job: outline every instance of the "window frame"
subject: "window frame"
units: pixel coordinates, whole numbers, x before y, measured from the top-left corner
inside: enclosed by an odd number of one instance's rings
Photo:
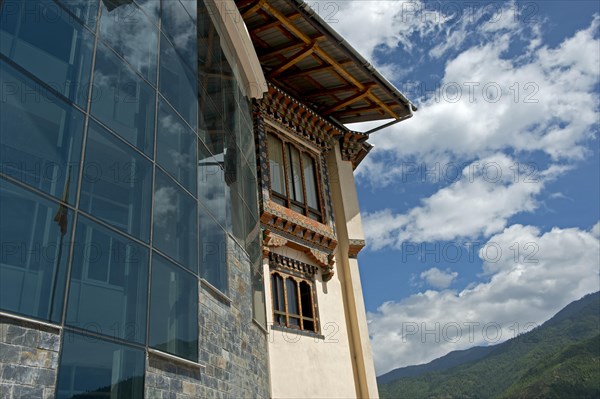
[[[316,293],[314,275],[312,278],[302,277],[292,274],[279,268],[271,268],[270,275],[272,303],[273,321],[273,325],[306,332],[317,334],[319,333],[319,326],[317,314]],[[309,287],[311,308],[312,317],[305,316],[302,306],[302,292],[300,287],[302,283],[306,283]],[[284,312],[275,308],[275,298],[279,293],[272,289],[278,284],[273,284],[277,277],[281,278],[283,291],[281,294],[283,298],[283,306]],[[295,286],[296,306],[298,310],[298,314],[289,312],[288,281],[292,281]],[[312,330],[304,327],[305,322],[310,322],[313,326]],[[291,319],[297,320],[298,324],[289,323]],[[285,323],[278,322],[280,318],[284,318]]]
[[[269,165],[269,190],[271,198],[275,202],[295,212],[307,217],[320,223],[325,223],[325,215],[323,203],[322,183],[318,153],[278,133],[273,129],[267,129],[267,143],[268,161],[270,166],[271,160],[271,154],[269,146],[269,136],[280,142],[283,160],[284,182],[284,187],[286,194],[279,193],[272,188],[271,170]],[[304,155],[308,156],[312,161],[313,179],[315,183],[315,190],[317,197],[318,210],[308,205],[307,182],[305,174]],[[292,167],[291,157],[292,149],[296,150],[298,154],[299,169],[300,173],[302,196],[302,201],[297,201],[291,193],[296,191],[293,182],[294,176],[294,170]]]

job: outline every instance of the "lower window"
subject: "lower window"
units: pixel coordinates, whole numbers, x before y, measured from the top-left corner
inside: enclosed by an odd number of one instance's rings
[[[126,398],[135,399],[144,397],[144,380],[145,358],[143,350],[68,331],[64,331],[63,347],[57,390],[57,399],[98,399]]]
[[[306,331],[317,333],[318,329],[316,314],[314,275],[300,275],[300,273],[291,273],[287,272],[281,267],[277,267],[271,271],[271,287],[273,303],[273,320],[275,325]],[[300,262],[285,258],[290,262],[297,263]],[[315,270],[311,266],[309,270]]]

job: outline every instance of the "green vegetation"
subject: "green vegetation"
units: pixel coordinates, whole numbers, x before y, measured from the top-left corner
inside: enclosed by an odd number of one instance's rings
[[[573,302],[541,326],[527,333],[490,348],[472,348],[462,363],[455,361],[449,362],[447,357],[457,359],[455,352],[422,366],[416,372],[414,366],[407,371],[402,369],[395,370],[379,378],[380,397],[393,399],[410,398],[584,398],[600,398],[600,293],[595,293]],[[440,364],[451,365],[444,369]]]

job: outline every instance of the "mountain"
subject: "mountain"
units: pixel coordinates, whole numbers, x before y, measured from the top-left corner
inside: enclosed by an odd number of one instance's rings
[[[452,352],[427,364],[396,369],[377,378],[381,398],[401,399],[406,398],[594,398],[600,398],[600,293],[596,292],[569,304],[548,321],[531,331],[497,345]]]

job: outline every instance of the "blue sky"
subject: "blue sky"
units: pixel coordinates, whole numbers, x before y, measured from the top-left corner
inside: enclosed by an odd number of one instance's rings
[[[358,188],[368,246],[359,256],[361,274],[373,351],[378,375],[397,367],[428,362],[452,350],[497,343],[540,324],[570,302],[599,289],[600,238],[600,166],[599,131],[600,10],[598,1],[458,2],[348,0],[343,2],[309,2],[332,26],[373,63],[420,108],[413,118],[372,136],[370,142],[377,146],[357,171]]]

